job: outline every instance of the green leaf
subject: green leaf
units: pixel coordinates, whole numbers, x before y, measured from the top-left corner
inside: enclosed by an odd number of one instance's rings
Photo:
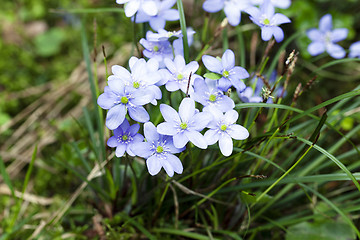
[[[220,74],[212,73],[207,73],[203,75],[205,76],[203,77],[208,78],[212,80],[217,80],[221,78],[222,76]]]
[[[347,224],[342,222],[328,221],[322,222],[317,222],[311,223],[307,222],[303,222],[293,226],[289,227],[286,236],[286,240],[301,240],[305,239],[310,240],[348,240],[356,238],[355,233],[351,227]]]

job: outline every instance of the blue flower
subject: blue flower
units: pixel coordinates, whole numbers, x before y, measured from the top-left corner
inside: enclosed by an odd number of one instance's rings
[[[115,153],[117,157],[121,157],[124,155],[125,151],[131,156],[135,156],[131,149],[132,145],[138,142],[142,142],[144,138],[141,134],[138,133],[140,126],[139,124],[130,125],[127,119],[125,118],[123,122],[118,128],[114,129],[114,136],[110,137],[107,142],[108,147],[116,147],[116,151]]]
[[[173,41],[174,55],[184,55],[183,44],[182,33],[181,36],[177,39]],[[188,27],[187,30],[187,35],[188,45],[191,46],[193,42],[193,36],[195,33],[195,31],[190,27]]]
[[[250,77],[248,73],[243,67],[235,66],[235,56],[233,52],[229,49],[224,52],[224,53],[221,59],[216,58],[205,54],[202,58],[203,63],[208,70],[216,73],[221,75],[221,77],[218,81],[218,88],[223,91],[227,91],[233,85],[237,90],[242,91],[246,87],[242,79]]]
[[[97,102],[101,108],[109,110],[106,117],[106,126],[111,130],[116,129],[119,125],[123,123],[125,116],[128,111],[131,118],[136,121],[141,122],[146,122],[150,120],[149,115],[146,111],[142,106],[150,102],[154,99],[154,93],[145,89],[135,90],[131,87],[125,86],[124,82],[118,79],[109,79],[108,82],[108,86],[105,87],[104,93],[99,96]],[[119,66],[111,69],[115,75],[122,76],[122,80],[123,79],[131,78],[131,74],[124,68]]]
[[[135,23],[140,23],[149,22],[150,25],[152,29],[157,30],[162,29],[166,26],[166,21],[174,21],[179,20],[179,14],[178,10],[174,9],[171,9],[176,2],[176,0],[167,0],[159,1],[161,0],[156,0],[157,14],[152,16],[147,14],[144,10],[139,10],[138,14],[136,15],[137,16],[132,18],[133,21],[135,17]]]
[[[274,7],[276,7],[280,8],[285,9],[289,7],[290,7],[291,3],[291,0],[271,0],[271,4],[272,3]],[[264,0],[251,0],[251,3],[255,5],[259,5],[263,4]]]
[[[235,124],[238,118],[238,113],[234,110],[229,110],[224,114],[216,108],[210,108],[206,109],[213,115],[213,120],[208,125],[209,130],[206,131],[204,136],[208,144],[212,145],[219,141],[219,146],[221,153],[225,156],[230,156],[233,150],[233,145],[232,138],[238,140],[243,140],[248,138],[249,134],[248,130],[241,125]]]
[[[166,122],[160,123],[157,127],[157,131],[161,134],[173,136],[174,146],[178,148],[183,148],[189,140],[196,146],[203,149],[207,149],[207,144],[204,136],[200,133],[207,125],[212,119],[211,113],[203,112],[198,112],[195,108],[195,101],[189,98],[184,98],[181,103],[179,107],[179,114],[171,107],[165,104],[160,104],[160,110]]]
[[[307,35],[313,42],[309,44],[307,49],[309,53],[313,56],[318,55],[326,51],[332,57],[337,59],[344,58],[346,54],[345,50],[339,45],[335,43],[340,41],[346,39],[348,33],[348,29],[344,28],[333,29],[332,22],[332,16],[329,14],[325,14],[320,20],[319,25],[319,29],[314,28],[307,31]]]
[[[173,59],[173,50],[171,45],[169,41],[167,40],[159,40],[153,37],[153,32],[149,31],[148,31],[146,35],[146,39],[142,38],[141,40],[140,38],[140,44],[145,48],[143,52],[144,56],[148,58],[152,58],[156,59],[159,63],[161,68],[162,67],[164,66],[163,59],[168,58]]]
[[[208,12],[212,12],[210,13],[221,11],[219,10],[224,9],[225,14],[228,20],[230,25],[235,26],[239,25],[239,24],[241,20],[241,11],[243,11],[250,6],[249,0],[206,0],[203,4],[203,9]]]
[[[199,67],[199,64],[195,61],[189,62],[191,63],[186,64],[183,55],[176,55],[174,61],[168,58],[164,60],[165,65],[168,70],[167,72],[163,72],[163,78],[167,81],[165,85],[166,89],[171,92],[181,89],[185,94],[189,85],[188,93],[193,93],[193,84],[194,78],[198,76],[195,73]],[[191,74],[190,83],[191,84],[187,83],[189,82],[190,73]]]
[[[116,65],[112,67],[114,75],[109,76],[108,80],[119,80],[123,82],[127,86],[130,88],[133,88],[133,91],[142,90],[149,91],[154,94],[154,99],[150,102],[156,106],[156,99],[162,99],[162,94],[160,88],[156,85],[161,81],[163,81],[161,71],[163,70],[159,70],[159,63],[154,59],[150,59],[147,63],[144,58],[139,59],[136,57],[131,57],[129,61],[129,65],[131,72],[131,77],[123,77],[127,75],[121,74],[121,73],[127,70],[120,66]]]
[[[349,57],[352,58],[356,58],[354,57],[360,58],[360,41],[358,41],[354,43],[350,46],[349,51],[350,49]]]
[[[291,22],[289,18],[284,15],[279,13],[275,13],[274,7],[269,0],[264,0],[263,4],[261,5],[259,9],[255,7],[247,8],[246,11],[250,16],[250,19],[257,25],[261,28],[261,36],[264,41],[269,41],[273,35],[277,42],[281,42],[284,37],[284,33],[282,29],[278,25]]]
[[[258,96],[255,95],[253,91],[252,87],[246,87],[244,91],[241,92],[237,91],[239,97],[241,101],[245,102],[246,103],[259,103],[263,101],[262,97]],[[269,99],[271,99],[270,97]]]
[[[194,84],[194,92],[195,93],[191,94],[191,98],[200,103],[204,106],[204,110],[208,107],[214,106],[223,112],[233,109],[235,105],[234,101],[217,88],[216,85],[215,81],[210,80],[206,79],[206,82],[203,78],[199,77],[195,79]]]
[[[157,175],[163,166],[167,174],[171,177],[174,175],[174,172],[181,174],[183,171],[183,167],[181,162],[179,158],[173,154],[182,152],[186,148],[176,148],[173,143],[172,137],[159,134],[157,131],[155,126],[150,122],[144,123],[144,134],[147,142],[138,143],[134,143],[131,147],[131,149],[136,155],[147,159],[146,163],[148,170],[151,175]]]
[[[125,14],[127,17],[131,17],[140,10],[141,10],[150,16],[155,16],[158,12],[158,10],[155,1],[151,0],[116,0],[116,3],[121,4],[125,4]]]

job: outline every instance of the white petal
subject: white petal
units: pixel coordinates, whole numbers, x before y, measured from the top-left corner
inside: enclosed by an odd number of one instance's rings
[[[221,153],[225,156],[230,156],[233,150],[233,144],[232,140],[230,136],[226,134],[224,134],[224,135],[220,137],[219,142],[219,146]]]

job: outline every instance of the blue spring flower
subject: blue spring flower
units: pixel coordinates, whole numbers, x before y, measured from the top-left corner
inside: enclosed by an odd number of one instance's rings
[[[307,35],[313,42],[309,44],[307,49],[309,53],[313,56],[318,55],[326,51],[331,57],[338,59],[344,58],[346,54],[345,50],[341,46],[336,43],[342,40],[346,39],[348,33],[348,29],[344,28],[333,29],[332,22],[332,16],[329,14],[325,14],[320,20],[319,25],[319,29],[313,28],[307,31]]]
[[[121,4],[125,4],[124,10],[125,8],[125,14],[127,17],[131,17],[133,16],[140,10],[144,11],[147,15],[151,16],[155,16],[158,12],[158,10],[155,1],[151,0],[116,0],[116,3]]]
[[[174,172],[181,174],[183,170],[182,164],[179,158],[173,154],[179,153],[185,150],[185,148],[176,148],[173,143],[172,137],[170,136],[162,135],[158,133],[155,126],[150,122],[144,123],[144,134],[147,141],[139,143],[134,143],[131,147],[131,149],[136,155],[147,159],[146,163],[148,170],[151,175],[157,175],[163,166],[167,174],[171,177],[174,175]]]
[[[209,108],[207,109],[213,116],[213,121],[210,122],[208,126],[210,129],[206,131],[204,136],[208,144],[212,145],[219,141],[219,146],[221,153],[225,156],[230,156],[233,150],[233,145],[232,138],[238,140],[243,140],[248,138],[249,134],[248,130],[241,125],[235,124],[238,118],[238,113],[234,110],[229,110],[224,114],[216,108]]]
[[[261,28],[261,36],[264,41],[269,41],[273,35],[277,42],[281,42],[284,37],[284,33],[282,29],[278,25],[291,22],[289,18],[284,15],[279,13],[275,13],[275,7],[271,4],[270,0],[264,0],[263,4],[261,5],[259,9],[255,7],[247,8],[246,11],[250,16],[250,19],[257,25]]]
[[[291,4],[291,0],[271,0],[271,4],[272,3],[274,7],[278,7],[279,8],[285,9],[289,8]],[[263,4],[264,0],[251,0],[251,3],[255,5],[259,5]]]
[[[216,58],[208,55],[203,55],[202,60],[205,66],[209,71],[217,73],[221,76],[218,80],[218,88],[223,91],[227,91],[233,85],[237,90],[241,91],[245,89],[245,83],[241,80],[249,77],[248,72],[243,68],[235,65],[235,56],[233,52],[228,48],[224,53],[221,59]]]
[[[205,11],[213,13],[213,12],[217,12],[223,9],[228,20],[230,25],[235,26],[239,25],[239,24],[241,20],[241,11],[243,11],[247,8],[251,6],[249,0],[206,0],[203,4],[203,8]]]
[[[104,109],[108,110],[106,118],[106,125],[110,130],[114,130],[124,122],[125,116],[128,111],[131,118],[136,121],[141,122],[147,122],[150,118],[145,108],[141,106],[151,102],[154,98],[154,93],[150,91],[144,89],[134,90],[134,88],[125,85],[123,81],[116,79],[109,79],[108,82],[108,86],[105,87],[104,92],[98,98],[97,102],[100,107]],[[131,78],[130,73],[124,68],[119,66],[112,69],[114,74],[121,76],[124,78]]]
[[[354,57],[360,58],[360,41],[358,41],[350,45],[349,52],[350,50],[349,57],[352,58],[356,58]]]
[[[161,134],[173,136],[174,146],[178,148],[182,148],[190,141],[196,146],[202,149],[206,149],[207,145],[206,141],[203,135],[200,133],[207,125],[212,119],[211,113],[203,112],[198,112],[195,108],[195,101],[189,98],[184,98],[181,103],[179,107],[179,113],[171,107],[165,104],[160,104],[160,110],[166,122],[160,123],[157,127],[157,131]]]
[[[152,16],[147,14],[145,11],[140,9],[136,16],[136,17],[131,18],[133,22],[134,18],[136,23],[140,23],[149,22],[150,25],[152,29],[157,30],[162,29],[166,26],[166,21],[174,21],[179,20],[179,14],[178,10],[174,9],[171,9],[176,2],[176,0],[167,0],[159,1],[161,0],[157,0],[153,2],[155,2],[157,9],[157,14]]]
[[[186,64],[183,55],[176,55],[174,61],[168,58],[163,60],[168,71],[163,72],[163,78],[167,80],[165,86],[168,91],[172,92],[181,89],[185,94],[187,91],[191,94],[193,91],[193,82],[195,78],[199,76],[195,74],[200,65],[195,61],[189,62],[191,63]],[[188,83],[190,79],[190,84]]]
[[[234,108],[235,104],[233,100],[229,97],[225,95],[222,91],[217,88],[216,85],[215,81],[210,80],[208,79],[204,80],[203,78],[199,77],[195,79],[194,84],[194,91],[192,95],[191,93],[191,98],[200,103],[204,106],[203,110],[204,110],[209,107],[213,106],[217,108],[223,112],[225,112]]]
[[[131,156],[135,156],[131,149],[132,145],[139,142],[142,142],[144,138],[141,134],[138,133],[140,126],[139,124],[130,125],[127,119],[125,118],[123,122],[118,128],[114,129],[114,136],[110,137],[107,142],[108,146],[113,148],[116,147],[115,155],[118,157],[122,157],[124,155],[125,151]]]

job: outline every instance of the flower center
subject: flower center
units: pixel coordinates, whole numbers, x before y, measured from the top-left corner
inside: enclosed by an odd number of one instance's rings
[[[226,70],[224,70],[222,74],[226,79],[229,75],[229,72]]]
[[[216,101],[216,95],[212,94],[209,96],[209,101],[214,102]]]
[[[140,87],[140,83],[138,82],[133,82],[133,87],[137,89]]]
[[[184,130],[185,129],[187,128],[187,123],[183,122],[180,124],[180,128]]]
[[[180,72],[177,76],[177,80],[182,80],[184,77]]]
[[[127,104],[129,100],[128,99],[128,98],[124,96],[122,97],[121,98],[121,103],[126,104]]]
[[[123,135],[122,138],[123,141],[125,141],[129,139],[130,138],[126,135]]]
[[[153,47],[153,51],[155,52],[159,51],[159,47],[157,45]]]
[[[267,18],[265,18],[263,22],[263,24],[268,25],[270,24],[270,20]]]
[[[164,150],[162,146],[157,146],[156,151],[158,153],[162,153]]]
[[[225,124],[222,124],[220,128],[222,131],[226,131],[227,127]]]

